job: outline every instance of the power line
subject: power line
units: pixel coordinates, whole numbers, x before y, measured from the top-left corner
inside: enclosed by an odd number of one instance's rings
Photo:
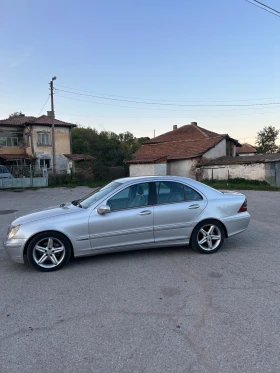
[[[197,111],[199,109],[199,111],[211,112],[215,111],[224,112],[232,111],[249,110],[255,110],[261,108],[258,106],[241,108],[219,109],[214,109],[214,110],[197,108],[187,109],[174,109],[152,108],[139,107],[131,106],[126,106],[122,105],[105,103],[87,100],[84,100],[72,97],[65,96],[58,94],[57,93],[56,97],[60,97],[72,100],[91,103],[99,105],[111,106],[124,108],[133,109],[145,110],[154,111],[165,111],[180,112],[184,111],[185,112]],[[271,107],[272,106],[261,107],[264,109],[272,109],[280,107],[280,102],[277,106],[275,102],[275,105]]]
[[[256,0],[252,0],[257,3],[258,3],[267,8],[270,9],[275,12],[280,14],[280,11],[277,10],[273,8],[268,6],[268,5],[265,4],[260,2],[261,1]]]
[[[37,116],[38,118],[39,116],[43,110],[47,103],[49,99],[50,95],[48,95],[48,97],[45,103]]]
[[[280,15],[278,15],[278,14],[271,11],[267,9],[266,9],[263,7],[251,2],[252,1],[246,0],[245,1],[249,3],[250,3],[250,4],[260,8],[261,9],[270,13],[278,17],[280,17]]]
[[[153,101],[154,101],[154,99],[142,98],[137,97],[133,97],[117,95],[107,94],[94,92],[92,91],[79,89],[71,87],[58,84],[56,86],[62,87],[63,88],[67,88],[73,91],[77,91],[82,92],[91,93],[95,95],[103,96],[116,97],[134,100]],[[275,97],[257,98],[250,99],[228,100],[212,100],[207,102],[237,102],[242,101],[242,102],[253,101],[267,100],[278,99],[280,98],[279,96]],[[206,101],[197,100],[193,101],[183,100],[164,100],[156,99],[157,102],[172,102],[170,103],[182,102],[186,103],[187,102],[206,102]]]
[[[280,105],[280,102],[274,103],[263,103],[241,104],[177,104],[171,103],[149,102],[130,100],[124,99],[110,98],[103,96],[93,95],[84,93],[80,93],[66,90],[56,89],[56,91],[60,92],[64,92],[76,95],[83,96],[91,97],[108,100],[113,101],[124,102],[141,104],[152,105],[168,106],[185,107],[242,107],[261,106],[276,105]]]
[[[108,119],[186,119],[186,116],[103,116],[99,116],[93,115],[93,116],[81,114],[58,113],[57,113],[57,115],[63,116],[78,117],[83,117],[91,119],[101,118]],[[257,113],[238,113],[228,114],[214,115],[195,116],[198,118],[213,118],[222,117],[226,115],[227,117],[232,116],[243,116],[262,115],[275,114],[275,112],[259,112]],[[274,107],[277,108],[279,107]]]

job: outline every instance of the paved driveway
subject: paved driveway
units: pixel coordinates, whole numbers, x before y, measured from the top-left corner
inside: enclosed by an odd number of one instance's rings
[[[74,260],[62,270],[54,273],[40,273],[28,267],[9,262],[0,243],[0,373],[62,372],[159,373],[175,372],[208,373],[247,372],[278,373],[280,365],[280,241],[279,236],[280,192],[246,192],[252,219],[248,232],[226,240],[223,250],[213,255],[201,255],[188,248],[162,249],[115,254]],[[87,193],[90,189],[81,187],[73,189],[43,189],[35,191],[14,192],[0,191],[0,237],[2,241],[13,213],[3,215],[4,210],[16,210],[20,212],[67,201]]]

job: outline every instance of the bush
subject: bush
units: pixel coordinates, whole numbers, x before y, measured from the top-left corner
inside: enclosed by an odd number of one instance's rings
[[[213,179],[204,179],[200,181],[207,184],[213,183],[218,184],[234,185],[238,185],[243,184],[241,185],[247,184],[245,185],[250,185],[255,186],[253,185],[260,186],[269,186],[269,183],[265,182],[267,181],[253,180],[242,178],[231,178],[227,180]]]
[[[78,179],[76,174],[70,174],[64,173],[66,174],[57,174],[54,178],[51,174],[49,177],[49,185],[52,186],[57,185],[55,186],[63,185],[67,184],[65,185],[76,183],[78,182]]]

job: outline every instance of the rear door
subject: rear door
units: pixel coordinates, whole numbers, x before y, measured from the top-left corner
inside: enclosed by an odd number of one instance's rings
[[[193,222],[201,213],[205,208],[207,204],[207,200],[199,193],[193,189],[181,183],[168,181],[160,181],[155,183],[156,185],[156,199],[154,209],[154,229],[155,243],[171,241],[185,241],[189,239],[192,231]]]

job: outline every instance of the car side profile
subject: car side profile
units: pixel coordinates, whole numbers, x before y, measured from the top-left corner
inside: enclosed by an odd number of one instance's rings
[[[242,232],[248,227],[250,216],[247,210],[247,201],[245,196],[240,193],[230,192],[224,193],[191,179],[170,176],[160,177],[153,176],[124,178],[116,180],[97,190],[83,198],[44,210],[34,211],[13,221],[10,227],[4,245],[7,254],[15,262],[22,263],[26,260],[35,268],[42,271],[52,271],[60,268],[67,263],[71,256],[76,257],[122,251],[161,247],[181,246],[190,244],[195,249],[202,253],[208,254],[216,252],[222,247],[224,239]]]
[[[0,165],[0,178],[13,178],[12,174],[10,172],[7,168],[8,167],[6,167],[2,165]]]

